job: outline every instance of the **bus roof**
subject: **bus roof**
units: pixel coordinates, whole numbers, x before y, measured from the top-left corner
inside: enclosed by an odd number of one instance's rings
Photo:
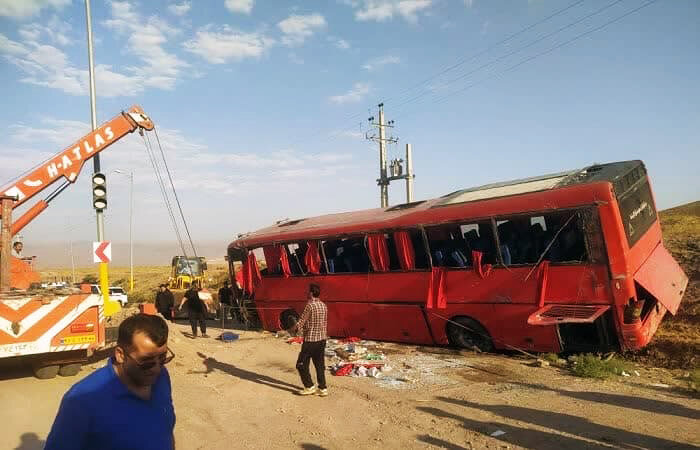
[[[228,248],[249,248],[272,243],[353,234],[372,230],[408,227],[412,225],[469,218],[488,217],[498,213],[503,214],[503,203],[489,201],[538,192],[550,191],[552,195],[540,196],[541,202],[530,202],[518,208],[510,202],[510,213],[552,209],[552,200],[560,208],[592,203],[593,199],[604,199],[606,194],[610,194],[606,184],[600,189],[586,189],[587,185],[604,183],[617,183],[633,170],[644,167],[640,160],[593,165],[582,169],[480,186],[456,191],[437,198],[380,208],[338,213],[300,219],[279,221],[271,226],[250,233],[246,233],[230,244]],[[572,195],[575,191],[581,195]],[[553,195],[559,191],[561,195]]]

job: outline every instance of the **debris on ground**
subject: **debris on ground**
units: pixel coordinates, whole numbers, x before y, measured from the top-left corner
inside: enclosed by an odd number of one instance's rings
[[[240,336],[238,334],[231,332],[224,332],[220,334],[220,336],[216,339],[218,339],[224,342],[232,342],[239,339]]]

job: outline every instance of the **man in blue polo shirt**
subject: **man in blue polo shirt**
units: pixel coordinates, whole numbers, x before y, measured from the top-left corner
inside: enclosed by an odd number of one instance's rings
[[[168,328],[166,322],[158,316],[138,314],[125,319],[119,327],[117,347],[114,356],[105,367],[101,368],[74,385],[64,396],[53,426],[47,439],[46,450],[125,450],[129,449],[170,450],[174,449],[173,431],[175,423],[175,415],[172,401],[170,376],[164,365],[173,360],[174,354],[167,348]]]

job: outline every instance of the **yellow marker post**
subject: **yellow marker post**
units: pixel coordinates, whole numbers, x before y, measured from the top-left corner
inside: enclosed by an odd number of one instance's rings
[[[100,262],[99,266],[100,288],[103,296],[104,302],[104,314],[106,317],[110,317],[120,311],[121,311],[121,306],[118,302],[110,300],[109,293],[108,268],[108,263]]]

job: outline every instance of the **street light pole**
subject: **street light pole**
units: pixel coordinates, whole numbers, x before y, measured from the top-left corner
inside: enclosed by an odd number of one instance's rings
[[[133,194],[133,182],[134,174],[133,170],[128,172],[123,171],[116,168],[113,172],[128,176],[130,180],[130,200],[129,223],[130,255],[130,285],[129,292],[132,293],[134,286],[134,281],[133,258],[133,203],[134,199]]]

